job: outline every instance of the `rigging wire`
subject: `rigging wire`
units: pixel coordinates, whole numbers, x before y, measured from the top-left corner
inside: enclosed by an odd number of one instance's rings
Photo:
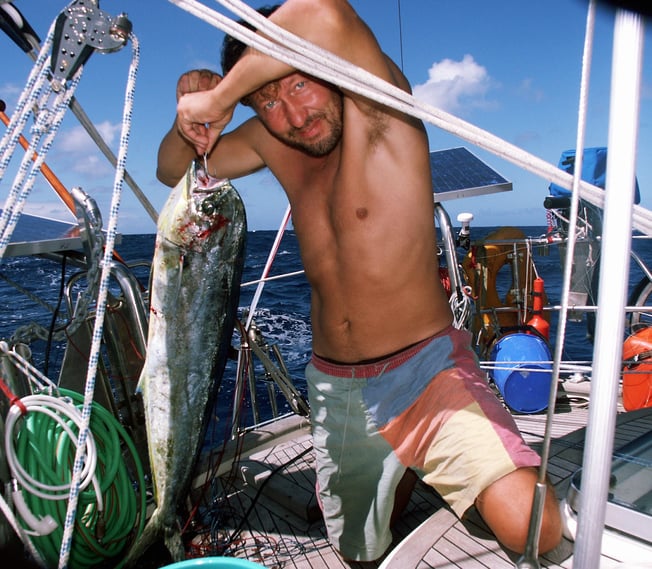
[[[564,268],[562,292],[562,306],[557,327],[557,336],[553,361],[552,378],[546,419],[545,434],[541,454],[541,464],[539,468],[525,550],[522,556],[517,562],[516,567],[526,569],[540,567],[538,560],[538,543],[542,525],[547,488],[547,472],[550,453],[553,420],[559,380],[560,366],[565,339],[568,314],[571,276],[575,245],[580,193],[579,189],[582,172],[583,151],[585,142],[586,122],[591,65],[592,61],[596,6],[594,0],[590,0],[587,14],[579,95],[578,126],[576,136],[576,159],[573,178],[568,243]]]
[[[404,74],[403,44],[403,31],[401,9],[401,0],[397,0],[398,18],[399,39],[400,49],[400,69]]]

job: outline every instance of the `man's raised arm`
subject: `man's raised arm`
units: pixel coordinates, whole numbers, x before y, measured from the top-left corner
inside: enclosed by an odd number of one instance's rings
[[[356,13],[346,0],[288,0],[268,18],[273,22],[301,37],[395,84],[396,80],[372,32]],[[179,102],[178,108],[179,126],[182,133],[195,147],[199,154],[212,149],[223,130],[230,121],[236,104],[243,98],[267,84],[282,78],[295,70],[290,66],[263,54],[251,48],[247,48],[242,57],[219,84],[211,90],[184,95]]]

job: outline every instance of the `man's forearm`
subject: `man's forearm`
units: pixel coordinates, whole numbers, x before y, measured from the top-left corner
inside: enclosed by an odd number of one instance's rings
[[[157,170],[156,174],[158,179],[164,184],[171,187],[175,186],[187,170],[188,164],[196,157],[196,153],[192,145],[181,136],[177,128],[176,122],[163,139],[159,147],[158,155]]]
[[[262,87],[293,73],[294,68],[248,47],[241,58],[228,72],[219,84],[209,90],[184,94],[179,100],[177,108],[179,128],[199,153],[210,152],[232,118],[235,107],[241,100]],[[283,28],[385,79],[395,81],[379,46],[371,31],[355,12],[346,0],[288,0],[268,18]]]
[[[346,20],[341,13],[353,14],[348,4],[339,0],[288,0],[269,16],[270,21],[295,34],[330,51],[336,51],[341,48],[344,29],[343,24]],[[260,52],[249,46],[241,58],[227,74],[216,90],[215,104],[223,110],[234,107],[245,97],[267,84],[280,79],[295,71],[295,68]]]

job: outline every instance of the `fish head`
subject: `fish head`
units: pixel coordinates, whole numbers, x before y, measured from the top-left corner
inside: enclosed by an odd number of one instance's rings
[[[227,205],[233,187],[228,179],[217,179],[208,175],[199,161],[195,160],[190,165],[185,175],[173,190],[159,216],[158,229],[158,236],[185,249],[199,251],[203,250],[203,243],[208,237],[213,236],[230,223]]]

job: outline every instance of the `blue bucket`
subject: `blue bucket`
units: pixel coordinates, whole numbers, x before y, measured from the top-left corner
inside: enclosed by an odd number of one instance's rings
[[[546,341],[537,335],[516,332],[504,336],[499,339],[491,350],[490,357],[495,366],[490,373],[506,403],[513,410],[522,413],[536,413],[546,409],[549,399],[549,394],[552,378],[551,353]]]
[[[257,569],[264,568],[264,566],[244,559],[227,557],[206,557],[202,558],[190,559],[164,566],[162,569],[192,569],[196,568],[205,569]]]

